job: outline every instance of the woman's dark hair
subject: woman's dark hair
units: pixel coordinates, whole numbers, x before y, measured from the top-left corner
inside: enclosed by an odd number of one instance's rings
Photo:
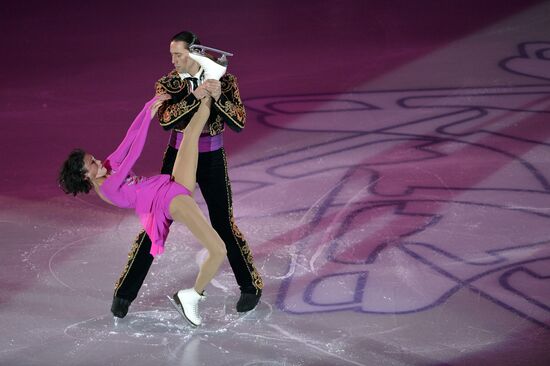
[[[190,46],[195,45],[201,45],[200,41],[196,35],[192,32],[188,31],[182,31],[172,37],[171,41],[181,41],[186,43],[187,45],[187,50]]]
[[[84,157],[86,153],[81,149],[74,149],[70,154],[66,161],[63,164],[58,177],[58,184],[65,193],[76,195],[82,192],[87,193],[92,189],[92,184],[89,179],[85,176],[84,163]]]

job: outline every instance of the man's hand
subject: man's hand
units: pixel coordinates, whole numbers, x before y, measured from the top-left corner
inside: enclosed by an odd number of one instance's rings
[[[204,85],[206,89],[212,97],[216,101],[220,98],[221,94],[221,83],[219,80],[210,79],[206,80],[200,86]]]
[[[192,92],[197,99],[202,99],[205,97],[210,96],[210,93],[206,87],[206,82],[200,85]]]

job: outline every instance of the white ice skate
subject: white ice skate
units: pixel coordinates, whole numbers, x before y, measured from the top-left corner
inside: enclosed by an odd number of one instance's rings
[[[225,73],[227,69],[228,63],[227,56],[231,56],[234,55],[228,52],[200,45],[192,45],[189,50],[190,51],[189,56],[190,57],[201,65],[205,71],[205,79],[212,79],[219,80]],[[221,56],[219,58],[215,59],[210,56],[206,54],[206,51],[212,51],[220,54]]]
[[[181,290],[179,291],[171,297],[168,296],[168,298],[172,304],[176,309],[183,317],[187,321],[194,327],[199,326],[202,322],[201,318],[198,311],[198,301],[204,301],[205,295],[201,295],[196,292],[193,287],[189,289]]]

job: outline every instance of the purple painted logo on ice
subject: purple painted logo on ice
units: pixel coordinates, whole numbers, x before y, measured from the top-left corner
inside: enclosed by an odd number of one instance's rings
[[[550,286],[550,183],[548,179],[550,147],[550,86],[548,79],[550,42],[531,42],[520,45],[518,54],[500,62],[501,69],[538,79],[538,84],[492,87],[379,91],[329,95],[307,95],[259,98],[246,101],[249,109],[259,112],[261,124],[292,132],[297,141],[284,141],[285,148],[266,157],[250,161],[236,168],[240,187],[248,185],[250,195],[257,189],[271,215],[295,215],[297,224],[293,230],[275,237],[273,241],[289,252],[289,264],[278,299],[279,308],[289,312],[302,313],[351,310],[370,313],[397,314],[417,312],[438,306],[460,290],[470,291],[548,329]]]

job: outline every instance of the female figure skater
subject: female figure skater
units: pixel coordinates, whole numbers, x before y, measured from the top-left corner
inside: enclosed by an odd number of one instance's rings
[[[178,291],[173,297],[179,311],[192,326],[201,325],[201,318],[198,312],[198,301],[204,299],[203,291],[217,272],[226,255],[224,242],[210,225],[193,198],[198,156],[198,140],[210,113],[211,97],[207,96],[201,100],[201,105],[184,131],[184,139],[178,152],[172,175],[156,175],[150,178],[137,176],[130,171],[142,152],[151,120],[162,103],[171,97],[166,95],[160,95],[148,102],[133,122],[121,144],[103,163],[81,149],[75,149],[64,163],[58,179],[60,186],[65,192],[75,195],[82,192],[88,193],[92,188],[106,202],[122,208],[134,208],[144,228],[152,240],[151,255],[161,254],[171,221],[183,222],[208,252],[208,257],[201,266],[193,288]]]

